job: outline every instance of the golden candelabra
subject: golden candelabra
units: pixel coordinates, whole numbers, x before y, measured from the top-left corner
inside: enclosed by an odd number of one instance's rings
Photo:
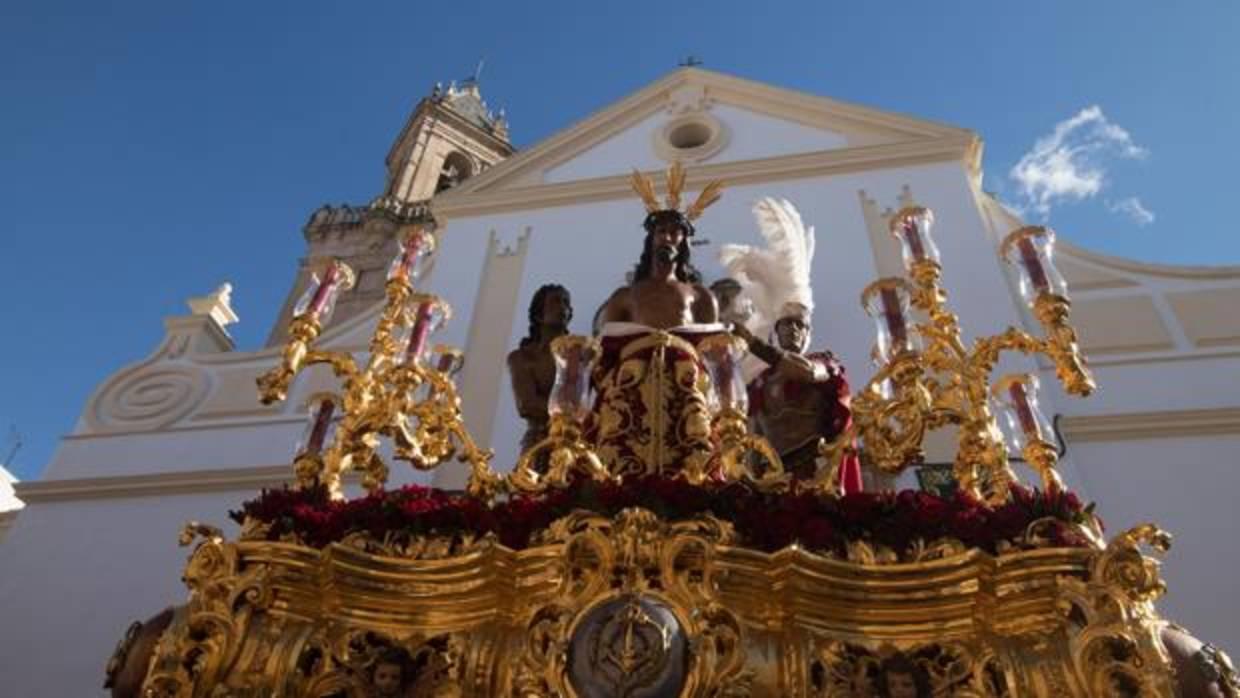
[[[895,474],[923,459],[922,444],[927,431],[951,425],[958,429],[958,446],[952,470],[960,488],[997,505],[1006,499],[1014,476],[1009,466],[1008,447],[991,408],[991,374],[1003,351],[1045,355],[1052,360],[1067,392],[1084,397],[1095,387],[1068,320],[1070,307],[1065,284],[1050,261],[1054,236],[1047,228],[1029,227],[1016,230],[1003,241],[1000,252],[1021,271],[1021,291],[1044,330],[1044,339],[1012,327],[997,335],[977,338],[970,347],[963,340],[957,316],[948,309],[937,250],[929,233],[934,217],[928,209],[913,206],[899,211],[891,220],[891,231],[901,242],[910,280],[891,276],[874,282],[862,293],[862,304],[878,322],[878,354],[883,364],[853,400],[855,431],[840,436],[840,444],[858,435],[864,444],[863,459],[884,471]],[[1056,451],[1048,442],[1050,430],[1039,429],[1036,418],[1026,415],[1013,424],[1027,436],[1023,456],[1039,472],[1045,490],[1061,490],[1062,484],[1055,471]],[[1011,407],[1021,414],[1037,408],[1027,403],[1032,397],[1023,390]],[[913,322],[909,316],[910,307],[923,312],[929,321]]]
[[[741,372],[741,362],[748,351],[748,343],[743,339],[729,333],[706,338],[698,348],[711,374],[715,416],[712,422],[713,439],[718,445],[718,473],[724,480],[752,482],[761,489],[770,490],[783,488],[789,480],[779,455],[765,438],[750,432],[749,426],[747,389]],[[700,483],[713,473],[691,472],[688,477],[691,482]],[[761,466],[761,470],[754,471],[755,464]]]
[[[425,358],[428,336],[451,317],[451,308],[437,295],[416,291],[414,286],[435,248],[435,237],[422,228],[413,228],[403,239],[400,252],[390,267],[385,288],[386,302],[372,335],[365,367],[360,369],[351,353],[311,348],[339,293],[352,287],[353,272],[339,260],[330,261],[321,279],[316,276],[290,322],[289,338],[278,365],[257,380],[263,404],[285,399],[292,380],[303,368],[319,363],[328,364],[342,383],[341,394],[316,395],[312,405],[310,433],[294,461],[298,482],[303,488],[323,484],[336,496],[341,496],[342,476],[349,471],[360,472],[364,489],[373,493],[384,488],[390,471],[379,452],[381,435],[392,439],[395,458],[409,462],[415,469],[430,470],[454,455],[472,467],[468,486],[470,493],[486,497],[494,496],[501,480],[489,468],[492,452],[479,448],[462,421],[459,398],[452,376],[460,366],[461,353],[453,348],[437,347],[435,366]],[[338,406],[343,412],[331,443],[327,444],[328,427]]]
[[[583,474],[596,480],[614,479],[584,436],[585,422],[589,409],[586,399],[590,369],[602,350],[597,339],[567,334],[552,341],[551,350],[556,362],[556,376],[549,402],[549,434],[521,455],[508,481],[515,491],[536,492],[549,487],[565,487],[574,473]]]

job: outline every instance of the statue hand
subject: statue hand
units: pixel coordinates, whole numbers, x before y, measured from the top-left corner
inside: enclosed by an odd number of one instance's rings
[[[752,343],[754,336],[743,323],[738,322],[732,325],[731,333],[744,340],[748,343]]]

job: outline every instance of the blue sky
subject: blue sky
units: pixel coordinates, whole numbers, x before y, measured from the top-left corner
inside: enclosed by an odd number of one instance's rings
[[[1240,264],[1230,187],[1233,161],[1239,153],[1240,3],[1093,2],[789,3],[592,3],[83,2],[7,0],[0,9],[0,264],[0,301],[6,336],[0,348],[0,459],[6,455],[8,425],[15,425],[24,442],[10,468],[22,479],[37,477],[98,382],[121,367],[144,357],[162,337],[162,317],[184,313],[183,301],[231,279],[240,323],[232,328],[242,350],[260,346],[287,291],[303,244],[299,228],[321,203],[367,202],[383,184],[383,156],[411,108],[434,82],[466,77],[484,56],[483,91],[492,107],[506,107],[517,145],[530,145],[670,71],[690,53],[708,68],[795,89],[971,128],[985,138],[986,187],[1081,245],[1142,260],[1192,264]]]

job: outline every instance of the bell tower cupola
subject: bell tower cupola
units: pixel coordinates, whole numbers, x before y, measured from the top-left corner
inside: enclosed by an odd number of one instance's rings
[[[411,224],[431,223],[429,202],[435,194],[451,188],[513,154],[504,113],[491,111],[482,97],[477,71],[471,78],[444,86],[436,84],[430,94],[419,101],[386,156],[386,179],[382,192],[367,204],[324,205],[312,213],[304,228],[308,254],[300,260],[294,283],[268,338],[268,346],[282,343],[296,302],[312,280],[312,274],[330,258],[341,259],[356,272],[356,286],[339,299],[328,326],[347,320],[383,300],[386,268],[396,251],[400,232]]]
[[[481,172],[512,154],[514,150],[509,140],[508,127],[503,111],[492,112],[482,97],[476,75],[460,83],[451,83],[446,88],[437,84],[430,95],[420,101],[394,143],[386,159],[387,179],[385,194],[405,202],[428,200],[435,194]]]

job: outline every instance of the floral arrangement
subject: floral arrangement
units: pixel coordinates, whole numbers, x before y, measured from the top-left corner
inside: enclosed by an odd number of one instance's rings
[[[838,497],[805,492],[768,493],[737,483],[697,486],[679,479],[652,476],[614,483],[577,479],[567,487],[531,496],[516,496],[490,504],[474,497],[418,486],[408,486],[351,500],[331,500],[325,488],[267,490],[229,515],[240,524],[258,525],[268,540],[292,540],[318,548],[361,532],[378,539],[491,535],[511,549],[527,548],[536,534],[556,520],[580,509],[611,516],[629,507],[643,507],[672,522],[707,514],[732,523],[742,544],[768,552],[794,544],[825,554],[842,554],[850,542],[860,541],[902,554],[922,542],[950,539],[994,554],[1020,543],[1032,523],[1043,522],[1038,531],[1048,545],[1074,547],[1090,544],[1081,527],[1095,519],[1092,505],[1085,507],[1073,493],[1048,493],[1015,485],[1008,503],[993,508],[964,494],[942,497],[919,491],[850,494]]]

